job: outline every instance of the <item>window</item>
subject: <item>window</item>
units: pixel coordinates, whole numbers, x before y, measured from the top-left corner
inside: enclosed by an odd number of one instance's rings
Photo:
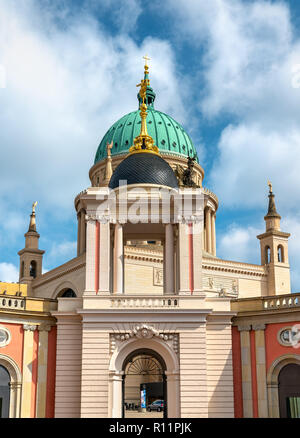
[[[66,290],[62,293],[61,297],[66,298],[76,298],[76,294],[72,289],[68,289]]]
[[[269,246],[266,246],[265,249],[265,264],[269,264],[271,261],[271,251]]]
[[[277,249],[278,257],[278,262],[283,263],[284,263],[284,250],[282,245],[279,245]]]
[[[9,417],[10,395],[10,375],[8,371],[4,366],[0,365],[0,418],[7,418]]]
[[[36,263],[35,261],[31,261],[30,266],[30,276],[34,278],[36,278],[37,273],[36,272]]]
[[[0,347],[3,347],[10,343],[11,337],[10,332],[4,327],[0,327]]]

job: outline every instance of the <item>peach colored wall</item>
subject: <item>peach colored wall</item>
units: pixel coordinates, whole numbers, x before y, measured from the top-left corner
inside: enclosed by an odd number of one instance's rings
[[[242,376],[241,357],[241,353],[240,334],[237,327],[232,327],[232,351],[233,371],[234,393],[234,408],[235,418],[243,418],[243,407],[242,384]]]
[[[258,418],[258,403],[257,384],[256,363],[256,357],[255,336],[255,331],[251,329],[250,334],[250,340],[251,362],[251,366],[252,388],[252,396],[253,414],[253,418]]]
[[[266,372],[268,372],[269,368],[275,359],[282,355],[291,354],[296,354],[300,355],[300,348],[296,348],[292,347],[284,346],[279,343],[277,339],[277,335],[280,328],[287,327],[299,324],[299,321],[292,322],[286,323],[281,323],[267,324],[265,332],[266,354]]]
[[[21,372],[22,372],[23,350],[23,324],[1,323],[0,325],[6,327],[10,331],[11,335],[11,339],[10,343],[6,346],[1,348],[1,353],[8,356],[16,362]]]
[[[47,377],[47,386],[46,407],[46,418],[54,418],[55,396],[55,381],[56,359],[56,337],[57,331],[56,327],[52,327],[51,331],[49,332],[48,339],[48,357],[47,364],[48,362]]]

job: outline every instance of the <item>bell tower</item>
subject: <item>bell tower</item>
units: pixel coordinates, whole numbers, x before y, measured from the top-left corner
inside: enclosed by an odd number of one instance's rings
[[[37,203],[36,201],[32,206],[32,212],[30,216],[30,221],[28,230],[25,234],[25,248],[18,252],[18,254],[20,257],[20,265],[19,282],[24,283],[28,285],[28,293],[29,297],[32,293],[31,286],[33,280],[42,274],[42,261],[43,255],[45,251],[38,249],[38,245],[40,236],[36,230],[36,221],[35,210]]]
[[[267,266],[268,276],[268,295],[273,295],[290,294],[290,269],[288,257],[288,239],[291,234],[280,231],[280,222],[281,218],[276,209],[275,200],[275,196],[272,189],[272,184],[268,181],[269,189],[269,199],[268,212],[264,218],[266,225],[266,232],[256,237],[260,240],[261,252],[261,264]]]

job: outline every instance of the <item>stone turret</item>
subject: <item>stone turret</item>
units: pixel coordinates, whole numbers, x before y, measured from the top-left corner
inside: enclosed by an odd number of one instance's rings
[[[38,233],[36,229],[36,219],[35,210],[37,202],[32,205],[32,212],[30,218],[29,227],[27,233],[25,233],[25,248],[18,252],[18,254],[20,257],[20,268],[19,279],[20,283],[24,283],[28,285],[28,296],[32,295],[32,281],[36,278],[42,274],[42,261],[43,255],[45,251],[38,249],[40,235]]]
[[[290,294],[290,268],[288,258],[288,239],[291,234],[280,231],[280,223],[281,217],[276,209],[275,200],[275,196],[272,189],[272,184],[268,182],[269,188],[269,198],[268,211],[264,218],[266,225],[266,232],[256,237],[260,240],[261,252],[261,264],[266,265],[268,274],[268,295],[273,295]]]

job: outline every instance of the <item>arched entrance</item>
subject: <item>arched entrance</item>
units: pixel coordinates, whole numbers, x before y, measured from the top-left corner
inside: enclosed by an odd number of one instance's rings
[[[19,418],[20,416],[21,393],[22,379],[20,371],[16,363],[9,357],[5,355],[0,354],[0,399],[2,399],[0,403],[2,407],[1,410],[0,418]]]
[[[123,399],[122,406],[122,416],[126,418],[135,416],[148,417],[162,417],[167,418],[167,401],[166,378],[165,372],[166,368],[165,362],[159,354],[152,350],[148,349],[139,349],[129,354],[125,360],[123,366],[123,376],[122,395]]]
[[[176,418],[180,417],[180,398],[179,365],[178,356],[171,346],[159,337],[154,336],[146,339],[134,336],[132,339],[122,340],[117,343],[111,358],[109,370],[109,417],[116,418],[121,418],[123,413],[123,389],[126,367],[128,365],[130,357],[136,357],[136,353],[141,351],[147,353],[151,350],[151,356],[158,360],[159,364],[164,370],[163,379],[165,379],[164,396],[167,403],[167,414],[168,418]]]
[[[0,418],[9,418],[10,396],[10,375],[8,371],[4,366],[0,365]]]
[[[291,363],[284,366],[281,370],[278,377],[279,402],[280,418],[300,418],[300,364]]]

